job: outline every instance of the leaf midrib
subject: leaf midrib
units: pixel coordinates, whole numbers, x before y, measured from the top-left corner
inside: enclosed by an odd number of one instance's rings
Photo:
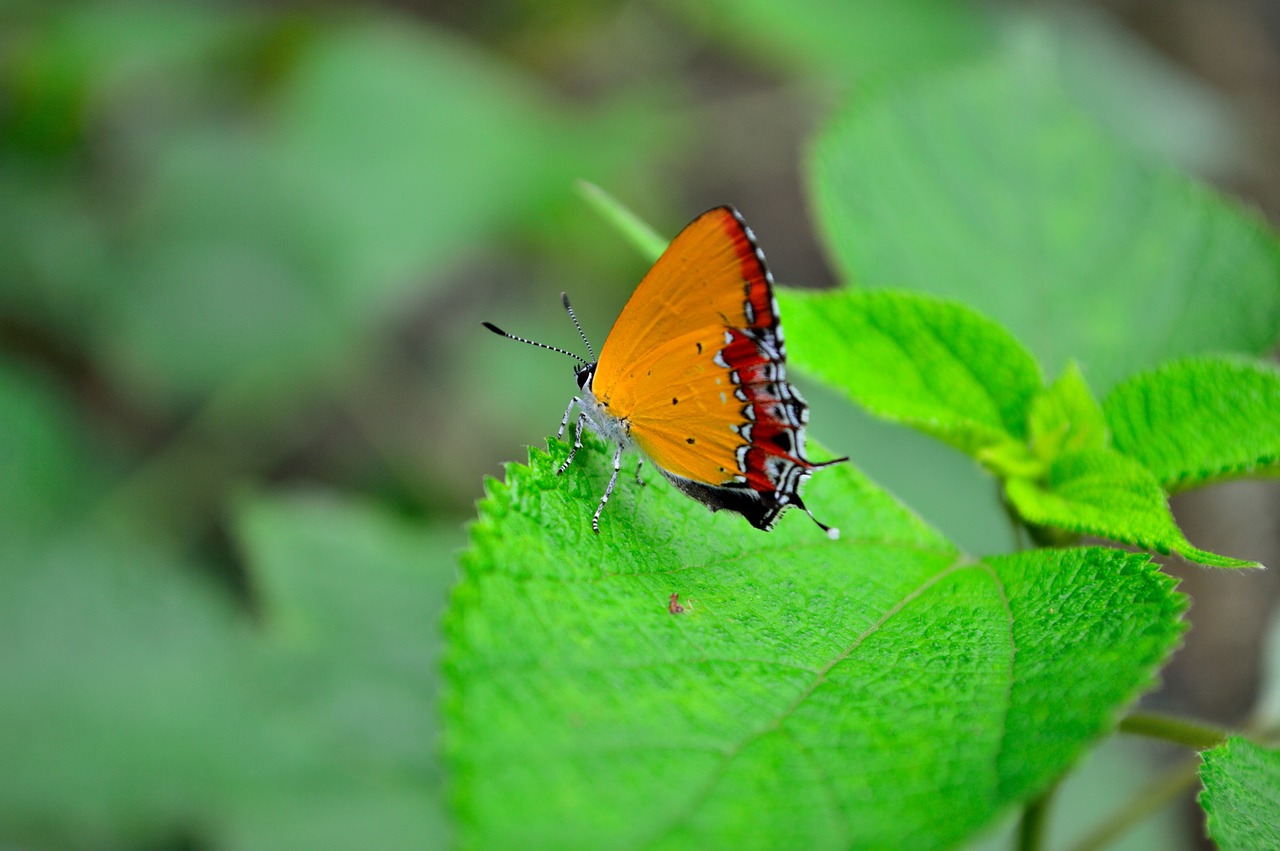
[[[737,745],[723,754],[720,764],[711,771],[701,788],[682,809],[650,836],[638,841],[633,847],[637,849],[654,846],[689,820],[699,807],[703,805],[732,763],[749,745],[774,732],[779,732],[796,741],[782,726],[826,680],[827,674],[842,662],[846,660],[866,641],[894,617],[943,580],[965,570],[976,569],[986,574],[997,588],[1009,619],[1009,637],[1010,641],[1009,672],[999,734],[992,764],[994,779],[992,790],[998,790],[999,760],[1007,734],[1013,679],[1013,667],[1017,649],[1014,639],[1012,611],[1003,581],[990,566],[982,562],[959,562],[941,570],[926,579],[892,606],[875,622],[860,634],[841,652],[819,670],[813,681],[796,699],[769,722],[743,738]],[[834,810],[846,834],[850,828],[841,810],[837,805]],[[797,742],[798,749],[807,753],[807,749]],[[829,784],[823,788],[831,791]]]

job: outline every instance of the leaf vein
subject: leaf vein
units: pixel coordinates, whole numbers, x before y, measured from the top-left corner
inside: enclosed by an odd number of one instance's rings
[[[713,769],[707,779],[686,805],[647,839],[642,841],[638,847],[653,845],[671,834],[682,824],[688,821],[692,815],[707,799],[734,760],[750,745],[771,732],[782,730],[783,723],[825,682],[827,674],[837,665],[845,660],[892,618],[942,580],[963,570],[985,567],[979,563],[956,563],[929,577],[892,606],[875,622],[860,634],[844,649],[819,670],[812,683],[770,722],[742,739],[739,743],[725,754],[720,764]]]

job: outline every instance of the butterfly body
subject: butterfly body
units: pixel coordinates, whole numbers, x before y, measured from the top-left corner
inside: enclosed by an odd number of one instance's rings
[[[578,415],[575,443],[561,470],[567,469],[581,443],[581,432],[586,427],[614,445],[613,475],[593,518],[593,529],[615,486],[623,451],[637,447],[678,489],[715,511],[726,509],[742,514],[752,525],[768,531],[787,506],[801,507],[812,517],[798,491],[813,470],[845,459],[816,464],[805,458],[806,403],[786,379],[784,341],[770,274],[752,233],[735,209],[720,206],[699,216],[677,236],[643,280],[619,316],[597,360],[583,362],[574,370],[579,392],[570,403],[561,424],[561,436],[576,410]],[[839,532],[817,523],[833,537]]]

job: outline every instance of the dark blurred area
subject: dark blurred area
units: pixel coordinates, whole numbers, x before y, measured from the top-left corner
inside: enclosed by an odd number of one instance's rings
[[[44,775],[0,779],[0,840],[41,847],[342,847],[377,822],[386,848],[399,836],[444,838],[444,815],[421,816],[415,802],[441,791],[430,731],[413,726],[415,713],[432,711],[434,622],[484,479],[552,434],[572,387],[570,362],[487,335],[480,320],[578,351],[557,295],[566,289],[597,348],[647,264],[578,194],[579,179],[602,186],[668,235],[705,208],[732,202],[749,218],[783,284],[836,285],[813,230],[803,173],[807,142],[845,93],[866,81],[965,61],[988,48],[1013,12],[958,3],[605,2],[520,0],[366,3],[0,2],[0,575],[0,676],[20,686],[0,706],[0,764],[43,766]],[[1280,3],[1203,0],[1114,0],[1040,8],[1086,108],[1132,143],[1276,217],[1280,215]],[[1170,564],[1193,598],[1192,630],[1152,704],[1229,725],[1246,721],[1259,689],[1260,652],[1280,580]],[[862,416],[814,387],[814,433],[976,555],[1013,547],[990,482],[956,453]],[[1191,541],[1214,551],[1280,565],[1280,492],[1275,483],[1239,482],[1180,497],[1173,506]],[[360,707],[396,694],[385,740],[333,747],[368,725]],[[396,623],[423,634],[407,659],[386,663]],[[1158,100],[1160,121],[1125,122],[1129,96]],[[385,566],[383,585],[343,573],[339,557]],[[343,682],[383,666],[387,677],[352,693]],[[258,742],[229,719],[259,718],[271,706]],[[87,703],[95,711],[52,718],[47,708]],[[29,740],[64,738],[48,759]],[[420,679],[412,695],[396,691],[412,669]],[[333,581],[327,596],[307,585],[315,574]],[[145,778],[175,776],[157,793]],[[384,639],[365,633],[385,616]],[[263,697],[264,681],[290,697]]]

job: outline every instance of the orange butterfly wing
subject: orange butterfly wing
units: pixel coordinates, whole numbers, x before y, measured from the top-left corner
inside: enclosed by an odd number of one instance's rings
[[[604,345],[592,383],[593,392],[609,413],[629,423],[632,438],[659,467],[676,476],[712,486],[745,484],[758,491],[771,491],[782,485],[786,471],[778,463],[810,468],[802,453],[806,406],[785,380],[783,363],[785,356],[770,277],[749,229],[733,209],[721,206],[698,217],[677,236],[641,282],[620,315]],[[762,431],[771,437],[787,431],[777,442],[758,446]],[[766,469],[767,458],[779,459]]]

